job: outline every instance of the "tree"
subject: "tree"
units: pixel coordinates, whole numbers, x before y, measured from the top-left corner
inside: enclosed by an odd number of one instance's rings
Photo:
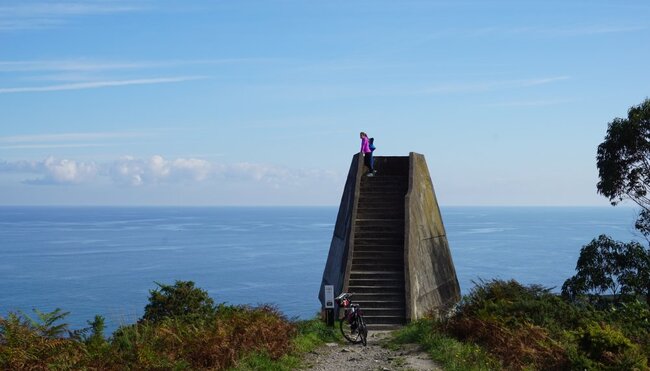
[[[577,274],[565,281],[562,287],[563,296],[574,299],[581,295],[592,294],[600,295],[608,294],[633,298],[650,295],[650,255],[639,243],[634,241],[627,243],[618,242],[605,235],[601,235],[582,248],[576,267]]]
[[[609,123],[605,140],[598,146],[597,157],[597,164],[600,180],[596,186],[599,193],[609,198],[610,202],[614,205],[623,200],[628,199],[634,202],[642,208],[636,227],[648,238],[650,230],[650,99],[646,99],[642,104],[629,108],[627,118],[616,118]]]
[[[159,288],[154,290],[150,290],[149,302],[146,306],[142,320],[153,322],[159,322],[165,318],[172,317],[187,319],[208,319],[214,315],[216,311],[214,302],[209,296],[207,292],[194,286],[194,282],[190,281],[180,281],[176,280],[174,286],[162,284],[156,282]]]
[[[650,244],[650,98],[638,105],[631,107],[626,118],[616,118],[608,124],[607,133],[603,142],[597,148],[597,164],[600,180],[597,185],[598,192],[607,197],[613,206],[628,198],[642,208],[634,227],[646,237]],[[577,274],[565,281],[562,290],[563,295],[572,298],[586,294],[603,294],[608,292],[613,295],[621,295],[625,297],[644,296],[650,305],[650,250],[646,249],[637,242],[624,243],[612,240],[609,236],[601,235],[582,248],[576,267]]]

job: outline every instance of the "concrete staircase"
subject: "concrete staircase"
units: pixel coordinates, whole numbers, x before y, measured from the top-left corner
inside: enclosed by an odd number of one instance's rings
[[[387,329],[397,327],[404,324],[406,320],[405,304],[404,257],[404,219],[405,197],[408,187],[408,158],[383,157],[376,163],[377,175],[373,177],[363,176],[360,182],[360,189],[354,226],[354,237],[352,262],[348,284],[348,292],[354,293],[352,300],[361,305],[366,321],[371,329]]]
[[[432,313],[443,313],[460,300],[460,290],[440,211],[424,156],[411,151],[408,156],[383,156],[375,157],[378,174],[369,178],[363,172],[362,158],[359,153],[353,156],[343,192],[318,296],[324,311],[329,306],[329,286],[333,287],[335,295],[344,292],[354,293],[353,302],[359,303],[370,328],[374,330],[394,328]]]

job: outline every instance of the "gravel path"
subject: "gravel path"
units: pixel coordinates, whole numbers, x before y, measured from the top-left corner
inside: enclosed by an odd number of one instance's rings
[[[360,344],[345,344],[329,343],[308,354],[304,360],[305,367],[301,370],[322,371],[337,370],[352,370],[359,371],[363,370],[384,371],[411,370],[415,371],[426,370],[443,370],[432,362],[425,352],[416,344],[406,344],[397,350],[391,350],[382,346],[382,340],[390,336],[390,331],[369,332],[367,347]]]

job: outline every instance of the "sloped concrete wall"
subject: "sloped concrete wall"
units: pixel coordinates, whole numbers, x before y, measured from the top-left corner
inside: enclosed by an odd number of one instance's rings
[[[407,320],[415,320],[422,317],[431,311],[436,312],[444,311],[460,300],[460,289],[450,251],[443,222],[426,162],[423,155],[411,152],[409,158],[409,188],[405,201],[405,262],[406,312]]]
[[[350,249],[354,239],[352,226],[356,216],[356,200],[358,199],[359,183],[363,165],[361,154],[355,154],[352,160],[344,189],[339,209],[327,260],[323,275],[319,293],[319,299],[323,308],[325,307],[324,288],[325,285],[333,285],[335,296],[341,293],[343,290],[345,279],[350,274],[345,272],[348,268],[348,258]]]

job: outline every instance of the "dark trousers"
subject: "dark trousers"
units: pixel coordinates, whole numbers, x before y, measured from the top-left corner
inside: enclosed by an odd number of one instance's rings
[[[364,165],[368,168],[370,172],[374,171],[374,161],[373,157],[372,152],[368,152],[370,153],[364,153]]]

